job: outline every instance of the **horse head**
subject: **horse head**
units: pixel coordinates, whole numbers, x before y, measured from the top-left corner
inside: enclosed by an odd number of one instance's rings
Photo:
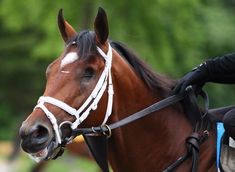
[[[33,111],[23,123],[20,129],[20,135],[22,139],[22,148],[36,159],[49,159],[55,157],[58,152],[57,148],[62,143],[65,138],[69,138],[71,133],[71,129],[74,129],[81,125],[89,126],[101,124],[106,122],[110,114],[111,102],[109,106],[109,112],[106,113],[106,104],[101,102],[113,101],[102,94],[109,94],[111,98],[113,94],[111,75],[112,49],[107,40],[109,32],[107,17],[105,11],[100,7],[94,23],[94,32],[90,31],[83,31],[78,34],[75,30],[64,18],[61,9],[58,15],[58,24],[61,35],[65,43],[65,48],[63,53],[54,61],[49,65],[46,71],[46,77],[47,79],[46,88],[43,95],[39,100]],[[98,102],[100,107],[96,110]],[[107,92],[106,86],[110,88]],[[108,114],[105,116],[102,114]]]

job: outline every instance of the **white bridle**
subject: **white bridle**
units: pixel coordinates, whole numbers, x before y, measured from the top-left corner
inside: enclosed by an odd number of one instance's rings
[[[40,108],[45,114],[50,121],[53,127],[53,129],[55,133],[57,142],[60,144],[62,143],[60,128],[64,123],[68,123],[71,124],[71,129],[73,130],[77,128],[88,116],[91,110],[96,110],[98,104],[102,96],[106,89],[108,83],[108,99],[106,112],[102,125],[104,125],[107,121],[112,112],[113,98],[114,90],[113,92],[113,87],[111,71],[112,59],[112,49],[109,43],[108,46],[108,51],[106,55],[98,46],[97,49],[98,51],[104,59],[105,61],[105,66],[103,71],[94,89],[90,95],[86,100],[80,107],[79,109],[76,109],[67,104],[60,100],[47,96],[43,96],[39,98],[38,103],[35,107],[36,108]],[[76,120],[73,123],[69,121],[62,122],[59,126],[57,120],[54,114],[50,112],[44,104],[44,103],[48,103],[58,107],[65,111],[69,114],[73,116],[75,116]],[[82,114],[80,113],[83,112]]]

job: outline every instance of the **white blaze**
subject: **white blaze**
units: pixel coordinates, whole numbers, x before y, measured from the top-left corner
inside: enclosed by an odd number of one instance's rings
[[[69,53],[62,59],[61,64],[61,68],[62,68],[68,64],[70,64],[77,60],[79,58],[76,52],[71,52]]]

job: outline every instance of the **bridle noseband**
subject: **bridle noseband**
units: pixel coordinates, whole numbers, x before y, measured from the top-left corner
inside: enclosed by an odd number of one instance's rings
[[[98,104],[108,85],[108,99],[106,112],[102,125],[104,125],[107,121],[112,112],[113,100],[113,93],[114,95],[113,87],[111,71],[112,61],[112,48],[110,44],[108,44],[108,50],[107,54],[105,53],[98,47],[97,48],[98,51],[105,61],[105,66],[103,71],[98,81],[91,94],[90,95],[80,107],[79,109],[76,109],[67,104],[62,101],[52,97],[47,96],[43,96],[39,98],[38,103],[35,107],[36,110],[36,108],[40,108],[45,114],[50,121],[53,127],[56,136],[56,140],[58,144],[61,144],[62,142],[61,130],[60,129],[62,125],[67,123],[71,125],[71,129],[74,130],[87,118],[91,110],[96,110]],[[74,116],[77,119],[73,122],[67,121],[62,122],[59,126],[57,120],[54,114],[48,110],[48,108],[43,104],[48,103],[60,108],[61,109],[66,112],[70,115]]]

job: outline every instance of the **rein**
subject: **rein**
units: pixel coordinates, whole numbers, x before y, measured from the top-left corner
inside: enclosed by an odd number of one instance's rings
[[[148,115],[154,112],[162,109],[169,106],[174,104],[178,102],[184,98],[186,94],[187,93],[181,93],[183,94],[173,95],[162,100],[146,108],[118,121],[109,125],[107,125],[107,124],[96,127],[86,128],[78,128],[74,130],[73,130],[72,134],[76,136],[83,134],[83,135],[90,134],[99,134],[97,133],[108,135],[106,136],[111,136],[111,130],[121,127],[135,121]]]
[[[200,146],[209,136],[210,125],[208,122],[206,125],[203,123],[206,116],[209,104],[209,100],[207,94],[201,90],[200,94],[205,102],[205,112],[202,116],[196,101],[196,96],[192,87],[190,86],[186,88],[184,93],[179,94],[170,96],[160,101],[153,104],[146,108],[116,122],[109,125],[105,124],[97,127],[85,128],[78,128],[72,131],[72,135],[78,136],[82,134],[86,138],[85,136],[97,137],[101,137],[102,142],[104,143],[102,136],[103,137],[107,138],[111,137],[112,131],[114,129],[121,127],[137,120],[151,114],[152,113],[174,104],[185,99],[190,102],[192,110],[193,115],[195,115],[197,119],[196,125],[194,127],[194,131],[191,135],[186,138],[186,142],[187,150],[186,154],[180,157],[173,163],[166,168],[163,172],[172,172],[181,164],[186,160],[192,156],[192,167],[191,172],[197,172],[199,154]],[[103,162],[102,164],[98,163],[101,168],[104,172],[108,172],[107,159],[98,155],[100,154],[104,154],[104,152],[100,152],[97,148],[92,148],[92,146],[98,147],[93,142],[93,145],[88,145],[94,157],[97,162]],[[105,147],[107,145],[102,145]],[[89,142],[86,143],[89,144]],[[99,157],[101,158],[95,158]]]

